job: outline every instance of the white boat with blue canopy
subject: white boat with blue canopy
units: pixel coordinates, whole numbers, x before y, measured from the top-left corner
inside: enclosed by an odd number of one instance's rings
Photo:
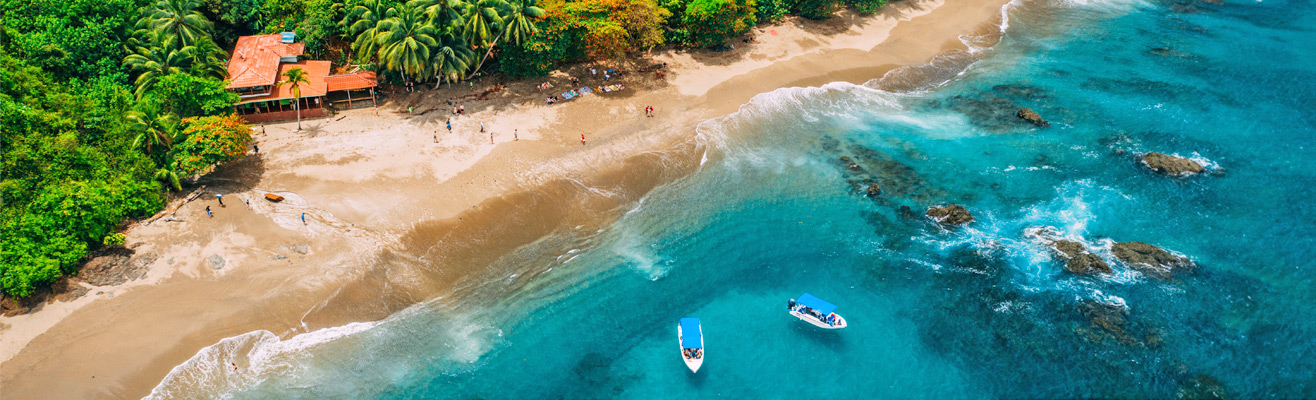
[[[847,326],[846,320],[842,317],[834,312],[837,306],[808,293],[804,293],[798,300],[792,298],[788,303],[788,307],[790,314],[815,326],[826,329],[841,329]]]
[[[678,339],[680,344],[682,357],[688,368],[693,372],[697,372],[701,366],[704,358],[704,346],[700,321],[696,318],[683,318],[679,320],[678,328]]]

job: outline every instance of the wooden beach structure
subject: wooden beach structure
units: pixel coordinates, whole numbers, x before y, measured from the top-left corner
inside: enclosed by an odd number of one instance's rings
[[[230,79],[227,89],[239,95],[239,100],[234,106],[236,112],[249,123],[254,123],[294,119],[298,116],[294,103],[299,101],[293,94],[291,85],[276,85],[284,79],[283,74],[294,68],[304,69],[309,83],[300,84],[300,105],[302,119],[325,116],[324,107],[331,104],[340,107],[344,105],[349,108],[377,105],[375,89],[378,84],[376,74],[370,71],[353,72],[331,76],[332,66],[330,61],[310,60],[299,60],[306,44],[295,42],[295,33],[289,32],[280,34],[243,36],[238,39],[227,67]]]

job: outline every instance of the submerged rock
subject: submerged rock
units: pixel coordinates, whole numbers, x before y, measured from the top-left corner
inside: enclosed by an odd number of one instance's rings
[[[1067,260],[1065,266],[1068,272],[1078,275],[1109,274],[1113,271],[1104,260],[1092,253],[1080,243],[1067,240],[1057,240],[1052,243],[1052,248],[1062,255]]]
[[[1131,325],[1128,319],[1128,309],[1121,305],[1113,304],[1092,300],[1081,300],[1077,306],[1078,311],[1088,320],[1089,326],[1092,330],[1085,330],[1078,332],[1087,340],[1100,343],[1104,341],[1099,333],[1115,338],[1119,343],[1127,345],[1136,345],[1143,344],[1143,341],[1129,332]]]
[[[1133,268],[1145,274],[1161,280],[1167,279],[1180,272],[1190,272],[1195,268],[1195,264],[1185,257],[1179,256],[1163,249],[1146,243],[1138,242],[1123,242],[1112,245],[1112,251],[1116,258]]]
[[[876,197],[881,194],[881,189],[879,185],[875,184],[870,184],[866,189],[866,195],[869,197]]]
[[[1230,399],[1222,383],[1210,376],[1202,374],[1198,374],[1190,377],[1181,382],[1179,388],[1176,393],[1176,397],[1180,399],[1190,400],[1203,399]]]
[[[1189,176],[1201,173],[1205,171],[1204,167],[1196,162],[1186,158],[1158,153],[1152,152],[1143,156],[1140,160],[1141,163],[1155,172],[1171,176]]]
[[[968,212],[966,208],[960,205],[953,204],[943,207],[934,207],[927,210],[926,215],[932,218],[939,223],[946,225],[960,225],[969,223],[974,221],[972,215]]]
[[[1028,108],[1021,108],[1016,114],[1017,118],[1023,119],[1037,126],[1041,127],[1045,127],[1049,126],[1049,122],[1042,119],[1039,114]]]

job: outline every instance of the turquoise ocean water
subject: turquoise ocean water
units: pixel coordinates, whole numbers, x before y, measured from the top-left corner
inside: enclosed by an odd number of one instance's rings
[[[264,331],[229,339],[209,350],[239,356],[252,367],[245,378],[178,370],[156,390],[160,397],[438,399],[623,398],[1162,398],[1224,392],[1235,398],[1316,398],[1316,194],[1316,5],[1309,1],[1074,1],[1036,0],[1007,6],[1008,26],[999,42],[951,80],[899,93],[878,90],[879,83],[784,89],[758,96],[737,114],[702,124],[698,132],[708,157],[696,173],[656,189],[615,223],[575,241],[543,241],[534,250],[561,248],[560,255],[515,275],[495,268],[460,301],[438,300],[407,309],[382,322],[347,325],[280,341]],[[1199,265],[1195,272],[1164,281],[1144,276],[1115,261],[1108,246],[1121,241],[1143,241],[1186,255]],[[1110,277],[1074,277],[1026,232],[1047,226],[1092,248],[1116,269]],[[843,331],[821,331],[786,315],[783,303],[807,291],[836,303],[851,325]],[[700,373],[691,375],[680,361],[674,325],[683,316],[701,317],[708,356]],[[1134,157],[1149,151],[1177,154],[1209,164],[1207,175],[1170,179],[1141,169]],[[968,227],[947,230],[899,211],[946,203],[964,204],[978,220]],[[1090,300],[1124,311],[1108,330],[1080,310]],[[1037,129],[1012,117],[1019,107],[1032,107],[1053,125]],[[869,199],[851,186],[863,178],[876,179],[885,193]],[[863,169],[858,173],[839,159],[847,156]],[[189,363],[210,363],[205,352]]]

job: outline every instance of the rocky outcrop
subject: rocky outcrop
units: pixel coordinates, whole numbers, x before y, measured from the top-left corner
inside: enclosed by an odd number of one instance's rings
[[[1017,117],[1033,124],[1040,127],[1048,127],[1049,123],[1041,118],[1039,114],[1028,108],[1021,108],[1016,114]]]
[[[1068,272],[1078,275],[1108,274],[1112,273],[1112,269],[1104,260],[1092,253],[1080,243],[1074,241],[1064,240],[1057,240],[1052,243],[1052,248],[1062,256],[1066,261],[1065,267]]]
[[[960,205],[951,204],[943,207],[934,207],[927,210],[925,215],[933,219],[941,224],[950,226],[966,224],[974,221],[972,215],[968,212],[966,208]]]
[[[1141,272],[1146,275],[1162,280],[1168,279],[1174,275],[1183,272],[1190,272],[1195,268],[1195,264],[1185,257],[1179,256],[1163,249],[1146,243],[1138,242],[1121,242],[1113,245],[1111,250],[1115,257],[1132,268]]]
[[[869,197],[878,197],[881,193],[881,189],[879,185],[875,184],[870,184],[866,189],[866,195]]]
[[[1196,162],[1186,158],[1151,152],[1143,156],[1140,160],[1142,164],[1155,172],[1171,176],[1181,177],[1199,174],[1205,171],[1204,167]]]

